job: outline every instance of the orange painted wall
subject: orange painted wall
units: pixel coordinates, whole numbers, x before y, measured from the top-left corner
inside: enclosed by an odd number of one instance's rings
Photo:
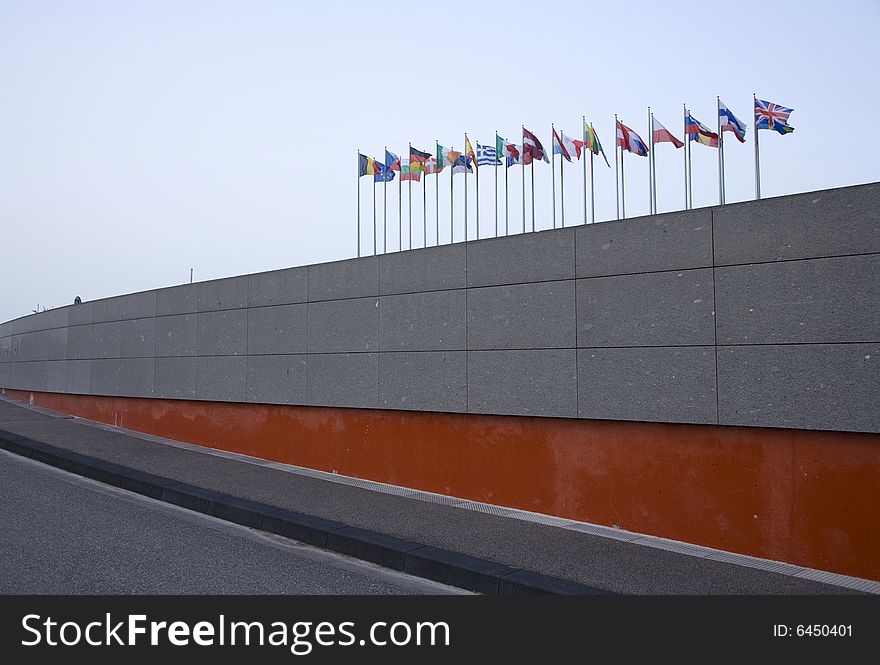
[[[393,411],[71,395],[5,390],[6,395],[54,410],[155,435],[325,471],[595,523],[880,581],[880,435],[800,430]]]

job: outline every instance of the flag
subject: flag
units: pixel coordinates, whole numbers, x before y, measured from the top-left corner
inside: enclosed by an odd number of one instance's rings
[[[358,178],[367,175],[376,175],[380,167],[376,160],[372,158],[359,153],[358,158],[359,169]]]
[[[625,125],[618,120],[617,123],[617,145],[622,148],[627,150],[639,156],[648,156],[648,147],[635,131]]]
[[[448,148],[443,148],[441,145],[440,150],[441,162],[441,166],[452,165],[454,166],[459,157],[463,154],[462,153]]]
[[[658,121],[652,117],[652,121],[654,126],[653,135],[653,143],[669,142],[673,144],[676,149],[684,147],[684,143],[676,137]]]
[[[746,125],[736,118],[729,110],[724,103],[719,101],[719,115],[721,131],[731,131],[741,143],[745,142]]]
[[[584,142],[578,141],[576,142],[562,133],[557,134],[554,127],[552,141],[553,141],[552,148],[553,154],[559,154],[568,161],[572,162],[572,156],[576,156],[577,159],[580,159],[581,148]]]
[[[478,165],[491,166],[501,165],[501,161],[497,156],[497,150],[495,147],[484,145],[477,143],[476,152],[477,159],[476,161]]]
[[[410,181],[408,180],[420,181],[420,171],[413,171],[411,167],[412,163],[409,161],[401,161],[401,170],[400,181]]]
[[[401,169],[400,157],[386,149],[385,152],[385,168],[391,171],[400,171]]]
[[[424,171],[424,164],[431,156],[431,154],[417,149],[410,146],[410,154],[409,158],[410,162],[410,169],[412,173],[418,173]]]
[[[506,140],[503,140],[503,153],[506,157],[507,162],[507,166],[519,165],[523,165],[523,148],[521,145],[517,145]]]
[[[710,130],[710,129],[698,121],[688,112],[686,118],[686,133],[690,141],[695,141],[710,147],[718,147],[718,135]]]
[[[466,134],[465,136],[465,155],[467,156],[468,164],[469,168],[472,163],[478,165],[476,155],[471,144]],[[467,169],[470,170],[470,168]]]
[[[793,132],[794,128],[787,123],[789,117],[793,109],[783,107],[774,103],[756,99],[755,102],[755,113],[756,129],[772,129],[783,135]]]
[[[395,175],[394,171],[388,169],[379,161],[374,162],[376,169],[374,176],[374,182],[386,182],[394,180]]]
[[[591,126],[585,122],[584,125],[584,131],[586,139],[584,144],[586,149],[593,153],[595,156],[601,153],[607,165],[610,169],[610,164],[605,154],[597,135]]]
[[[458,155],[453,164],[452,172],[453,174],[462,173],[468,173],[473,172],[472,161],[470,157],[460,153],[455,153]]]
[[[424,162],[424,172],[427,174],[435,174],[440,172],[443,170],[443,166],[438,166],[438,162],[437,158],[431,157]]]
[[[535,135],[523,127],[523,144],[522,149],[523,163],[527,165],[531,163],[535,159],[542,160],[549,163],[549,159],[541,143]]]

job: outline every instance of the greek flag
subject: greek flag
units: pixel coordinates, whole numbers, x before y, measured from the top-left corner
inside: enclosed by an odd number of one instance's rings
[[[483,145],[477,143],[476,155],[477,157],[477,164],[481,166],[486,165],[490,165],[494,166],[503,164],[498,158],[495,147]]]

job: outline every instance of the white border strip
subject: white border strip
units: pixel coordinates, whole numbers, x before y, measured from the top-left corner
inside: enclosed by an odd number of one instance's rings
[[[541,524],[705,559],[738,565],[841,587],[872,594],[880,594],[880,582],[722,550],[640,533],[522,510],[469,500],[316,470],[159,437],[73,416],[74,420],[97,428],[160,444],[198,452],[322,480],[393,495]],[[0,400],[44,414],[62,417],[69,416],[30,405],[0,395]]]

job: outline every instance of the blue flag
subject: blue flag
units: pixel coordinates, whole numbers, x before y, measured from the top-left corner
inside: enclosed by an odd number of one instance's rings
[[[387,168],[382,163],[376,162],[375,164],[377,171],[374,177],[374,182],[385,182],[392,181],[395,176],[395,172]]]

